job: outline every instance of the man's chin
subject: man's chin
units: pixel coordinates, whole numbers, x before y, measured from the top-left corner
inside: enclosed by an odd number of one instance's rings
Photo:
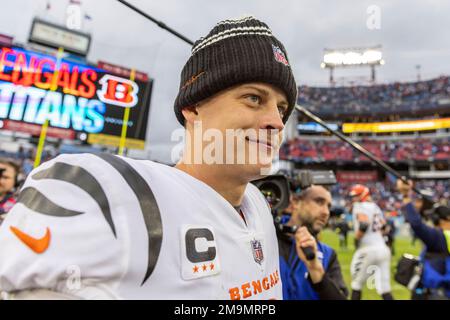
[[[270,163],[270,165],[264,164],[265,165],[259,164],[249,164],[245,165],[242,165],[240,169],[242,176],[245,176],[249,178],[249,181],[251,181],[259,179],[264,178],[271,174],[271,171],[272,167]]]
[[[323,230],[324,226],[325,225],[319,224],[315,224],[313,228],[313,231],[317,234],[321,232]]]

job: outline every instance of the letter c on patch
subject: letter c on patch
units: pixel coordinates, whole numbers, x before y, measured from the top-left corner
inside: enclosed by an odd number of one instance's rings
[[[209,241],[213,241],[214,239],[213,233],[207,228],[196,228],[187,230],[185,237],[186,247],[186,254],[189,261],[193,263],[197,263],[201,262],[214,260],[216,256],[216,246],[209,246],[207,250],[201,252],[197,251],[195,244],[195,240],[199,238],[203,238]]]

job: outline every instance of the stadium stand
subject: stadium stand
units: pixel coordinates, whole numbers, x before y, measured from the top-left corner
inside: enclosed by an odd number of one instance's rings
[[[299,92],[298,103],[305,106],[311,111],[323,117],[340,119],[344,116],[380,116],[394,113],[399,114],[405,113],[409,115],[420,114],[424,112],[438,112],[450,106],[450,82],[448,76],[443,76],[428,81],[410,82],[403,83],[399,82],[369,86],[331,87],[319,87],[299,86]]]

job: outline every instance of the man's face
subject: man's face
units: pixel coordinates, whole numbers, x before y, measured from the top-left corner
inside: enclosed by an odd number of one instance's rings
[[[2,196],[9,192],[13,190],[15,182],[15,172],[14,168],[9,165],[0,163],[0,169],[4,169],[3,173],[0,178],[0,196]]]
[[[223,159],[222,165],[225,170],[231,170],[246,179],[255,179],[260,177],[261,168],[270,168],[273,157],[277,154],[282,141],[282,131],[284,127],[282,119],[288,108],[286,96],[281,90],[271,85],[263,83],[249,83],[232,87],[217,94],[201,102],[196,109],[197,115],[189,111],[190,121],[187,126],[192,138],[194,127],[192,121],[201,121],[202,133],[214,132],[210,139],[203,139],[200,150],[194,148],[194,153],[201,152],[204,158],[211,155],[217,159]],[[220,133],[221,143],[217,143],[219,139],[215,133]],[[186,118],[186,111],[182,111]],[[217,156],[220,151],[222,156]]]
[[[324,188],[320,186],[311,186],[306,192],[305,196],[299,202],[297,213],[299,223],[311,227],[314,232],[319,233],[327,223],[330,215],[330,209],[332,201],[331,195],[329,191]]]

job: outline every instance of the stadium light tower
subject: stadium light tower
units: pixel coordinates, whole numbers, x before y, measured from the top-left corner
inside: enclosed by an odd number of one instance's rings
[[[382,57],[381,45],[371,47],[366,47],[339,49],[329,49],[325,48],[323,58],[321,65],[322,68],[328,68],[330,71],[330,75],[329,79],[331,85],[334,85],[334,69],[340,67],[355,67],[362,66],[364,67],[369,66],[371,69],[371,82],[375,84],[376,78],[375,66],[384,65],[384,61]]]

